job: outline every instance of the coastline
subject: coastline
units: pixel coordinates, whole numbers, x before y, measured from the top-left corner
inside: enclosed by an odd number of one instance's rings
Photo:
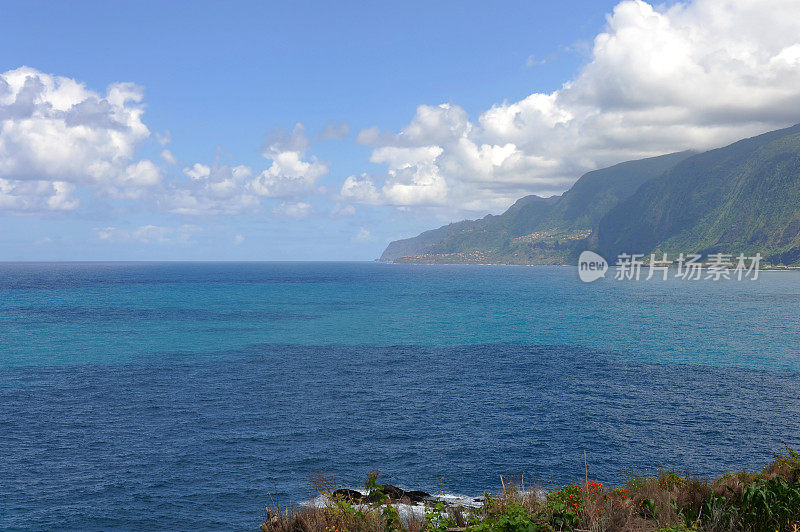
[[[335,485],[318,480],[312,484],[319,495],[304,505],[292,508],[281,508],[274,500],[266,508],[265,520],[259,527],[262,532],[280,532],[300,530],[311,532],[344,530],[357,531],[389,530],[414,532],[431,531],[448,532],[531,531],[536,532],[571,531],[708,532],[725,531],[780,532],[800,530],[800,454],[784,443],[784,449],[773,454],[773,461],[757,472],[730,472],[712,479],[704,479],[672,470],[661,470],[656,475],[646,476],[630,473],[625,483],[616,487],[606,487],[590,479],[587,472],[583,480],[557,489],[545,490],[536,485],[526,487],[524,478],[509,482],[500,477],[500,490],[491,495],[487,490],[481,497],[467,497],[444,494],[430,495],[421,491],[407,491],[388,484],[379,484],[377,471],[370,473],[363,489],[337,489]]]

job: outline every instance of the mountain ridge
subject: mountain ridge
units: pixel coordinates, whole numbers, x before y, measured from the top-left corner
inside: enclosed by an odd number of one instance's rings
[[[543,198],[535,195],[523,196],[501,215],[489,215],[476,220],[465,220],[423,232],[418,236],[391,242],[380,257],[380,261],[414,261],[409,257],[423,257],[438,262],[462,262],[458,254],[471,253],[470,263],[483,259],[502,262],[524,263],[531,261],[550,263],[557,257],[566,260],[561,241],[573,241],[588,235],[602,216],[621,200],[628,197],[644,182],[690,156],[693,152],[685,151],[616,164],[610,167],[591,171],[582,175],[565,194]],[[539,233],[528,242],[518,240]]]
[[[590,248],[610,258],[620,253],[763,253],[768,263],[788,265],[800,262],[800,128],[799,124],[745,139],[705,152],[680,152],[622,163],[583,174],[563,195],[546,198],[525,195],[501,215],[489,215],[477,220],[467,220],[427,231],[416,237],[390,243],[380,259],[398,262],[543,264],[572,264],[580,251]]]

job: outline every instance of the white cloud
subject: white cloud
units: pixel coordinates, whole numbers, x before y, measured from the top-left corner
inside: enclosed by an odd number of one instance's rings
[[[312,207],[310,204],[302,202],[283,202],[273,210],[273,214],[277,216],[291,218],[300,219],[308,217],[312,211]]]
[[[380,184],[368,176],[350,176],[344,181],[340,194],[343,199],[371,204],[446,206],[456,203],[460,209],[483,210],[495,207],[502,208],[532,185],[538,183],[545,189],[563,185],[564,179],[553,182],[549,174],[558,163],[545,157],[523,153],[514,143],[496,144],[478,144],[474,126],[470,123],[464,110],[451,104],[436,106],[420,105],[411,123],[398,134],[392,137],[376,132],[369,134],[380,140],[370,156],[370,162],[387,164],[387,171]]]
[[[48,75],[26,66],[0,75],[0,209],[13,212],[52,210],[73,210],[81,203],[72,196],[78,186],[86,188],[98,195],[117,200],[137,200],[141,206],[186,215],[231,214],[259,210],[262,198],[280,198],[297,204],[308,195],[325,192],[316,184],[328,171],[327,165],[305,154],[310,144],[302,124],[297,124],[290,134],[275,132],[263,152],[269,166],[259,173],[246,166],[208,165],[198,162],[184,168],[183,176],[165,176],[165,171],[149,159],[135,160],[136,149],[151,133],[143,122],[142,89],[130,83],[112,84],[102,96],[70,78]],[[172,142],[169,130],[155,136],[162,148],[160,158],[171,166],[179,161],[165,146]],[[330,138],[346,134],[346,124],[331,124],[323,133]]]
[[[355,236],[354,239],[357,241],[368,241],[372,240],[372,236],[369,230],[366,229],[362,227]]]
[[[352,205],[348,204],[344,205],[340,203],[336,203],[331,211],[331,215],[337,217],[348,217],[352,216],[356,214],[356,208]]]
[[[178,162],[177,158],[173,155],[171,151],[167,149],[163,149],[160,154],[161,158],[167,163],[171,165],[174,165],[178,163]]]
[[[349,176],[343,183],[340,193],[343,199],[355,201],[359,203],[372,204],[377,204],[381,202],[381,195],[374,183],[371,177],[367,176],[365,173],[360,176]]]
[[[75,188],[73,184],[61,181],[44,181],[12,180],[0,178],[0,211],[5,211],[21,213],[30,212],[55,211],[70,211],[76,209],[79,205],[79,200],[73,197]]]
[[[369,160],[376,163],[386,163],[390,168],[395,169],[405,168],[424,163],[432,163],[442,154],[443,150],[440,146],[432,145],[431,146],[409,147],[397,147],[393,146],[377,148],[373,152]]]
[[[305,153],[309,146],[309,142],[303,124],[297,123],[290,134],[274,133],[270,142],[263,150],[264,157],[271,161],[271,165],[248,184],[248,189],[258,196],[289,199],[307,195],[311,192],[319,179],[328,173],[327,165],[318,161],[313,155],[305,161]]]
[[[212,167],[197,163],[192,166],[184,169],[184,173],[189,179],[183,182],[171,183],[159,200],[161,208],[175,214],[194,215],[209,215],[232,214],[258,210],[261,204],[258,198],[247,190],[254,171],[246,165],[235,166],[221,165]]]
[[[448,188],[445,179],[441,174],[438,166],[432,162],[420,162],[411,165],[403,166],[402,168],[389,170],[386,182],[382,190],[383,195],[390,204],[401,205],[434,204],[442,203],[446,199]]]
[[[438,214],[460,211],[498,211],[528,192],[547,195],[565,190],[584,171],[625,160],[687,149],[705,149],[800,121],[800,15],[795,0],[701,0],[656,7],[638,0],[621,1],[608,17],[605,29],[593,41],[586,66],[552,93],[534,93],[517,101],[501,102],[471,117],[458,104],[420,105],[404,127],[393,133],[370,127],[357,133],[356,142],[373,147],[369,160],[383,169],[345,178],[337,193],[328,193],[322,182],[329,172],[328,165],[311,154],[305,128],[298,122],[289,134],[276,129],[262,150],[266,163],[261,167],[203,162],[183,163],[167,147],[172,141],[169,131],[155,134],[160,160],[142,159],[136,152],[151,134],[143,119],[143,89],[130,83],[113,83],[103,92],[92,91],[78,81],[23,67],[0,74],[0,210],[14,213],[85,210],[93,195],[148,209],[186,215],[229,215],[266,210],[278,216],[310,216],[310,196],[327,196],[342,203],[330,215],[351,215],[357,204],[427,207]],[[330,123],[314,137],[319,140],[349,136],[347,123]],[[530,57],[529,64],[540,64],[541,58]]]
[[[0,176],[2,180],[0,210],[15,212],[51,210],[73,211],[81,204],[73,195],[79,186],[92,189],[99,195],[117,199],[142,199],[148,191],[160,185],[163,176],[161,170],[150,160],[135,160],[135,150],[150,133],[143,121],[142,88],[130,83],[116,83],[109,86],[104,95],[88,89],[81,83],[69,78],[49,75],[27,66],[0,74]]]
[[[556,54],[554,53],[544,58],[540,58],[534,55],[529,55],[526,61],[526,66],[528,67],[541,66],[556,58]]]
[[[357,141],[374,147],[371,161],[387,165],[383,177],[350,176],[344,183],[339,195],[351,201],[373,204],[458,206],[463,209],[503,208],[520,195],[531,192],[546,195],[565,190],[584,171],[625,160],[687,149],[706,149],[800,121],[800,13],[792,0],[703,0],[655,8],[643,1],[621,1],[608,17],[606,29],[594,39],[590,60],[577,76],[550,94],[534,93],[519,101],[496,104],[472,121],[458,105],[420,106],[410,123],[395,135],[370,127],[357,134]]]
[[[121,199],[141,199],[147,190],[160,184],[162,180],[162,170],[151,161],[145,159],[129,165],[118,175],[111,181],[110,181],[101,189],[112,198]]]
[[[94,92],[72,79],[45,74],[29,67],[23,67],[0,74],[0,178],[12,180],[53,181],[81,184],[106,183],[124,174],[138,144],[149,135],[149,130],[141,120],[143,109],[140,104],[143,95],[140,87],[129,83],[110,84],[104,96]]]
[[[184,174],[194,180],[199,180],[208,177],[211,173],[211,168],[207,166],[200,163],[195,163],[193,166],[184,168],[183,170]]]
[[[244,235],[238,234],[234,236],[234,244],[239,245],[241,244],[245,241],[245,237],[243,236]]]
[[[308,214],[299,206],[308,205],[299,200],[315,194],[323,194],[323,190],[317,186],[317,181],[328,173],[328,167],[313,156],[307,158],[304,153],[309,144],[302,124],[297,124],[291,134],[273,133],[271,141],[263,150],[264,156],[271,164],[258,174],[251,168],[244,165],[234,166],[220,165],[210,166],[198,163],[183,169],[183,173],[189,178],[188,182],[173,183],[162,202],[171,213],[197,215],[208,214],[237,214],[242,212],[259,210],[263,198],[276,198],[284,200],[283,204],[272,211],[279,216],[302,217]]]
[[[298,151],[278,151],[264,154],[273,161],[270,166],[259,174],[249,185],[250,190],[258,196],[284,198],[289,198],[304,195],[312,190],[317,181],[328,172],[328,167],[323,163],[318,162],[316,158],[312,156],[308,161],[303,160],[304,154]]]
[[[132,242],[165,244],[180,243],[185,244],[190,242],[192,235],[202,230],[200,226],[184,224],[178,227],[171,227],[151,225],[144,225],[132,230],[122,229],[116,227],[94,228],[99,240],[116,243],[119,242]]]

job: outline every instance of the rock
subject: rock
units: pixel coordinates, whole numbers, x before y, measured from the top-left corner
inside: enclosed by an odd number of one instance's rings
[[[431,495],[423,491],[407,491],[395,486],[386,484],[373,491],[367,495],[363,495],[358,491],[347,489],[337,489],[330,496],[353,502],[371,504],[386,502],[386,499],[395,502],[403,500],[413,503],[420,503],[425,501],[431,499]]]
[[[369,494],[363,497],[361,501],[368,504],[375,504],[385,502],[386,498],[386,495],[378,492],[379,491],[374,491]]]
[[[400,488],[391,485],[385,484],[387,485],[383,485],[381,490],[383,494],[387,496],[392,500],[399,500],[406,496],[406,492]]]
[[[427,500],[431,498],[431,495],[423,491],[415,490],[413,491],[406,491],[405,496],[415,503],[425,502]]]
[[[360,502],[364,497],[361,493],[355,490],[349,489],[337,489],[332,493],[332,497],[339,498],[351,502]]]

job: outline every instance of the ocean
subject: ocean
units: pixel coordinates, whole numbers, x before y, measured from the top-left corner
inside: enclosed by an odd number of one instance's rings
[[[784,442],[800,448],[800,272],[762,272],[757,281],[579,281],[575,267],[449,266],[360,263],[0,263],[0,529],[257,529],[270,498],[282,504],[300,504],[313,494],[309,478],[321,474],[343,486],[356,487],[376,467],[384,481],[410,489],[470,495],[498,489],[500,475],[550,487],[583,479],[585,450],[590,477],[606,484],[622,483],[629,472],[671,468],[707,476],[763,466]]]

